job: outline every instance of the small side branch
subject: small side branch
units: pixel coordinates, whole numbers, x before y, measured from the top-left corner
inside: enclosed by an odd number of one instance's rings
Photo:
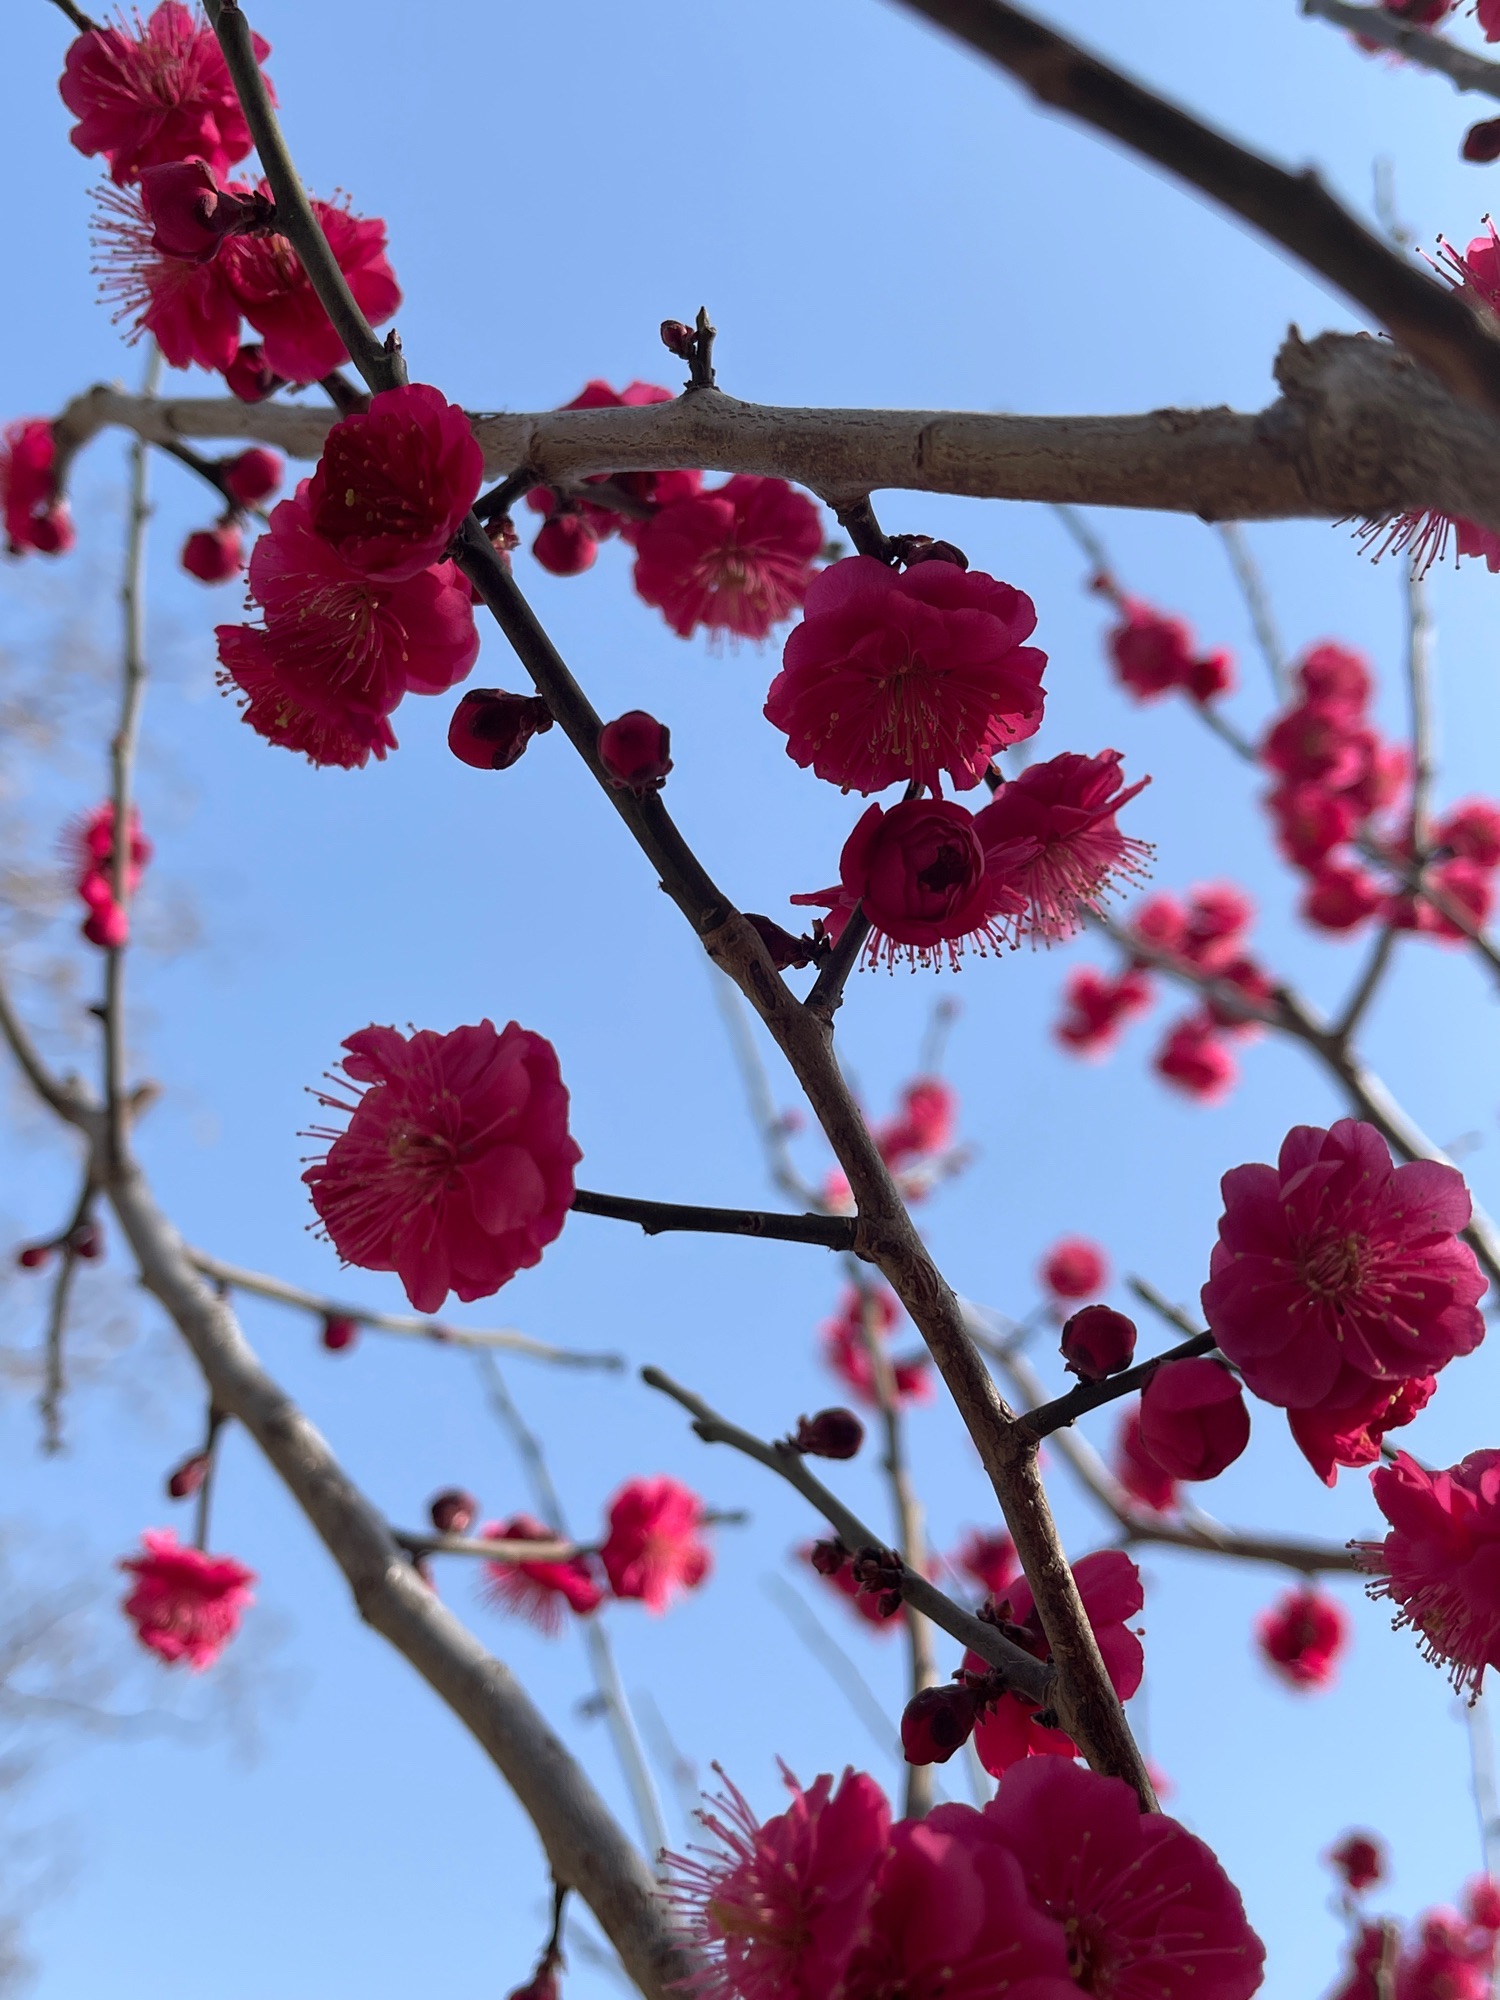
[[[1500,99],[1500,63],[1482,58],[1381,6],[1347,4],[1349,0],[1302,0],[1302,14],[1323,20],[1372,42],[1419,66],[1446,77],[1458,91],[1482,93]]]
[[[1206,1332],[1198,1334],[1130,1369],[1095,1383],[1081,1384],[1066,1394],[1029,1411],[1020,1417],[1019,1422],[1038,1441],[1076,1422],[1078,1418],[1134,1392],[1145,1384],[1162,1364],[1211,1353],[1217,1344],[1213,1335]]]
[[[759,1211],[696,1206],[604,1194],[577,1189],[572,1205],[575,1212],[637,1224],[648,1236],[674,1231],[737,1235],[809,1244],[847,1252],[855,1250],[858,1224],[851,1218],[817,1214],[787,1215]]]

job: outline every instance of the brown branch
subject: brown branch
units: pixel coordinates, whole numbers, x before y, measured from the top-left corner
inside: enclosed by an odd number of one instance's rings
[[[680,1404],[693,1418],[693,1431],[706,1442],[729,1445],[782,1477],[811,1503],[851,1554],[863,1548],[882,1548],[886,1544],[808,1470],[803,1456],[782,1445],[769,1444],[722,1417],[700,1398],[655,1367],[641,1369],[642,1380]],[[923,1575],[903,1566],[897,1580],[904,1601],[1005,1674],[1011,1687],[1042,1707],[1050,1706],[1058,1694],[1052,1669],[943,1593]]]
[[[1353,5],[1346,0],[1301,0],[1302,14],[1321,19],[1386,48],[1417,65],[1447,77],[1459,92],[1477,92],[1500,98],[1500,63],[1483,58],[1381,6]]]
[[[1148,1360],[1118,1374],[1096,1382],[1082,1383],[1063,1395],[1027,1411],[1018,1421],[1038,1441],[1076,1422],[1078,1418],[1142,1388],[1162,1364],[1212,1353],[1217,1344],[1212,1333],[1197,1333]]]
[[[392,1529],[392,1538],[398,1546],[414,1555],[453,1555],[479,1558],[500,1563],[568,1563],[598,1553],[594,1545],[580,1544],[561,1537],[545,1539],[490,1539],[429,1532],[412,1532]]]
[[[317,1430],[265,1372],[246,1342],[230,1307],[195,1269],[181,1238],[157,1206],[139,1168],[129,1159],[105,1188],[147,1289],[160,1301],[194,1353],[206,1377],[215,1406],[237,1420],[253,1436],[342,1570],[363,1618],[405,1656],[467,1727],[506,1779],[536,1827],[555,1875],[583,1896],[639,1988],[654,2000],[669,2000],[694,1970],[657,1899],[651,1874],[571,1755],[506,1667],[489,1653],[418,1576],[381,1517],[348,1477]]]
[[[836,1250],[853,1251],[857,1240],[857,1223],[851,1218],[816,1214],[784,1215],[761,1211],[709,1207],[610,1195],[577,1189],[571,1205],[576,1213],[635,1223],[649,1236],[669,1232],[716,1233],[808,1244]]]
[[[1454,291],[1390,248],[1335,199],[1311,170],[1292,173],[1253,153],[1122,74],[1005,0],[900,0],[904,4],[1012,74],[1038,101],[1090,124],[1236,214],[1358,303],[1453,394],[1500,415],[1500,329]]]
[[[1500,426],[1453,398],[1394,348],[1362,336],[1323,335],[1309,342],[1291,338],[1277,361],[1282,396],[1260,413],[1168,410],[1130,416],[1023,416],[977,412],[794,408],[752,404],[712,390],[641,408],[474,415],[471,421],[492,478],[520,472],[557,490],[596,475],[647,469],[696,468],[784,477],[823,495],[837,510],[879,488],[1190,513],[1211,520],[1370,517],[1431,508],[1500,528]],[[316,458],[336,412],[285,400],[246,404],[229,397],[144,399],[102,384],[72,400],[55,423],[60,483],[74,454],[103,428],[120,425],[161,444],[187,437],[254,439],[296,458]]]
[[[467,1349],[501,1349],[564,1366],[620,1370],[625,1364],[618,1354],[559,1348],[512,1328],[477,1330],[430,1317],[378,1312],[299,1287],[281,1279],[233,1264],[191,1247],[186,1252],[195,1269],[219,1284],[326,1318],[348,1318],[375,1332]]]
[[[95,31],[99,25],[71,0],[53,0],[53,4],[60,10],[80,33]]]

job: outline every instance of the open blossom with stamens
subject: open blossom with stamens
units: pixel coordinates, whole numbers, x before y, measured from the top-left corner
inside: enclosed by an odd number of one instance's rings
[[[606,1595],[596,1582],[586,1558],[577,1556],[561,1562],[485,1562],[484,1594],[498,1607],[518,1614],[551,1637],[561,1629],[564,1605],[580,1617],[595,1611]],[[479,1531],[479,1538],[494,1541],[546,1541],[558,1539],[555,1532],[531,1514],[520,1513],[503,1522],[487,1522]]]
[[[244,1609],[252,1602],[250,1587],[256,1580],[253,1572],[230,1557],[207,1555],[194,1548],[180,1546],[172,1530],[144,1531],[141,1555],[123,1559],[118,1566],[136,1579],[122,1606],[136,1627],[139,1640],[168,1666],[185,1663],[196,1672],[211,1665],[236,1632]]]
[[[14,556],[32,550],[46,554],[65,554],[74,545],[75,531],[66,502],[55,498],[53,471],[57,451],[52,424],[44,419],[27,419],[8,425],[0,437],[0,508],[3,512],[7,551]]]
[[[341,1076],[319,1100],[350,1119],[345,1130],[320,1130],[312,1136],[329,1139],[328,1153],[303,1173],[317,1213],[342,1260],[365,1269],[398,1272],[416,1311],[435,1313],[452,1289],[465,1302],[492,1295],[519,1270],[532,1267],[560,1232],[574,1196],[573,1168],[582,1153],[567,1131],[568,1099],[552,1044],[512,1022],[500,1033],[486,1020],[441,1034],[424,1029],[406,1037],[393,1028],[372,1026],[346,1038]]]
[[[355,570],[387,582],[408,580],[442,558],[479,491],[484,458],[464,412],[427,384],[409,384],[376,393],[365,411],[345,417],[332,427],[306,494],[313,528]]]
[[[608,1513],[609,1533],[600,1550],[600,1559],[616,1597],[641,1599],[652,1612],[662,1612],[678,1591],[691,1591],[704,1581],[712,1566],[712,1554],[700,1535],[704,1509],[700,1497],[678,1481],[664,1476],[629,1480],[612,1499]]]
[[[224,677],[249,699],[243,719],[268,739],[306,754],[316,763],[362,765],[372,751],[379,758],[396,743],[386,720],[407,692],[442,693],[469,672],[480,646],[467,584],[451,563],[435,565],[397,583],[372,579],[351,568],[312,525],[305,481],[293,498],[280,502],[250,556],[249,593],[265,614],[263,626],[220,626],[216,631]]]
[[[251,150],[251,135],[215,33],[194,10],[176,0],[161,0],[145,24],[96,25],[69,44],[58,92],[78,121],[68,137],[80,154],[104,154],[116,184],[135,180],[143,168],[200,157],[219,176]],[[261,36],[250,36],[257,62],[262,64],[271,49]]]
[[[1050,941],[1071,936],[1088,911],[1096,910],[1110,884],[1141,872],[1151,851],[1147,844],[1118,830],[1114,815],[1143,790],[1149,778],[1122,790],[1121,753],[1109,749],[1092,757],[1069,752],[1029,767],[1001,787],[984,813],[987,840],[1033,841],[1035,850],[1019,870],[1018,882],[1028,901],[1027,934]]]
[[[1127,1783],[1050,1756],[1018,1765],[1003,1776],[996,1796],[977,1817],[1018,1858],[1032,1903],[1064,1925],[1075,1986],[1098,2000],[1249,2000],[1263,1982],[1264,1947],[1246,1919],[1242,1901],[1210,1848],[1166,1814],[1144,1813]],[[940,1807],[925,1824],[943,1824],[972,1808]]]
[[[289,242],[276,232],[227,241],[213,267],[225,265],[245,316],[261,336],[265,365],[275,374],[297,383],[318,381],[348,360],[347,352]],[[386,226],[381,219],[355,216],[347,206],[315,199],[310,204],[358,306],[373,326],[394,315],[402,297],[386,255]]]
[[[908,779],[937,794],[944,770],[959,789],[978,784],[994,752],[1034,734],[1042,719],[1045,654],[1023,643],[1036,628],[1035,607],[1025,594],[989,576],[942,561],[925,561],[900,574],[872,557],[857,554],[833,563],[816,577],[807,593],[804,617],[786,641],[782,670],[771,684],[764,714],[787,738],[787,752],[799,765],[846,789],[869,793]]]
[[[1472,1251],[1459,1234],[1470,1221],[1471,1203],[1461,1175],[1453,1167],[1422,1160],[1394,1167],[1385,1141],[1370,1124],[1344,1119],[1327,1129],[1296,1126],[1283,1143],[1277,1166],[1254,1164],[1233,1169],[1221,1182],[1225,1206],[1202,1300],[1207,1324],[1254,1394],[1289,1409],[1342,1406],[1371,1382],[1400,1383],[1434,1372],[1477,1346],[1485,1333],[1478,1302],[1487,1287]]]
[[[872,927],[864,956],[870,965],[904,956],[913,964],[956,966],[965,948],[993,951],[1016,941],[1017,925],[1027,909],[1020,875],[1036,844],[991,832],[988,807],[976,815],[950,801],[913,799],[886,808],[870,805],[845,844],[840,857],[840,883],[825,890],[790,897],[792,904],[825,907],[827,934],[836,941],[855,907],[860,904]]]
[[[806,1790],[782,1767],[792,1802],[786,1811],[761,1823],[740,1791],[715,1767],[726,1790],[697,1815],[715,1846],[670,1856],[671,1897],[680,1922],[705,1963],[694,1989],[712,2000],[826,2000],[839,1992],[851,1957],[865,1930],[876,1877],[890,1834],[890,1807],[872,1778],[846,1769],[836,1788],[832,1775],[821,1776]]]
[[[812,579],[812,564],[822,545],[822,525],[815,502],[780,479],[739,474],[715,489],[675,499],[660,508],[636,535],[635,588],[644,601],[661,609],[674,632],[686,638],[701,624],[707,630],[761,640],[803,602]]]
[[[114,322],[131,321],[131,339],[149,333],[170,365],[181,369],[194,365],[221,372],[233,367],[240,348],[242,302],[235,287],[233,267],[227,252],[204,261],[165,253],[157,246],[153,225],[138,190],[107,188],[98,194],[98,217],[94,232],[101,296],[112,305]],[[252,191],[246,184],[231,183],[227,191],[237,199],[250,199]]]
[[[1368,1593],[1396,1605],[1396,1625],[1415,1629],[1427,1659],[1446,1665],[1455,1689],[1479,1692],[1486,1667],[1500,1669],[1500,1451],[1482,1449],[1447,1470],[1427,1470],[1403,1452],[1371,1474],[1372,1493],[1390,1525],[1383,1542],[1352,1544],[1361,1567],[1373,1574]]]

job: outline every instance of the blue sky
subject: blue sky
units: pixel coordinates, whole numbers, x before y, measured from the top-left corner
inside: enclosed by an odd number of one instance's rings
[[[426,34],[391,0],[348,11],[259,0],[287,128],[307,183],[387,218],[412,373],[476,408],[552,406],[594,375],[674,381],[656,325],[709,305],[726,389],[786,403],[1098,411],[1270,400],[1270,361],[1284,332],[1359,324],[1327,290],[1158,175],[1027,105],[1004,80],[878,0],[807,5],[484,8]],[[765,1177],[700,953],[556,731],[502,778],[457,767],[443,745],[448,703],[408,700],[392,760],[360,775],[314,771],[253,738],[214,689],[211,626],[235,606],[175,571],[173,550],[208,514],[189,477],[157,470],[149,749],[141,776],[157,903],[197,909],[197,947],[137,967],[139,1063],[166,1088],[140,1139],[161,1194],[189,1238],[228,1258],[395,1308],[395,1280],[348,1273],[312,1235],[298,1175],[310,1085],[356,1026],[516,1018],[558,1046],[590,1186],[670,1198],[757,1203]],[[226,1698],[173,1691],[203,1731],[75,1748],[33,1796],[70,1870],[29,1928],[46,2000],[155,1995],[163,1961],[208,1968],[218,1999],[502,1995],[525,1977],[543,1933],[544,1875],[531,1831],[488,1764],[400,1660],[361,1628],[330,1562],[242,1437],[228,1437],[215,1536],[262,1578]],[[1146,1070],[1160,1015],[1102,1069],[1069,1062],[1047,1039],[1066,966],[1101,954],[1087,943],[932,977],[861,975],[839,1022],[845,1061],[877,1111],[911,1071],[934,995],[962,1002],[947,1058],[977,1162],[924,1216],[934,1249],[962,1292],[1023,1314],[1043,1246],[1080,1230],[1176,1298],[1194,1298],[1213,1238],[1219,1174],[1342,1107],[1297,1049],[1253,1046],[1236,1096],[1208,1111],[1164,1094]],[[1250,1654],[1250,1624],[1282,1579],[1148,1551],[1144,1728],[1182,1816],[1217,1847],[1272,1949],[1266,1993],[1292,2000],[1331,1982],[1337,1940],[1316,1855],[1351,1822],[1382,1826],[1395,1845],[1394,1908],[1449,1899],[1478,1862],[1463,1729],[1443,1681],[1346,1586],[1356,1640],[1337,1694],[1299,1701],[1271,1683]],[[698,1445],[673,1410],[632,1381],[513,1365],[508,1374],[580,1526],[628,1475],[669,1470],[752,1523],[721,1534],[714,1582],[664,1621],[623,1606],[612,1623],[628,1688],[646,1690],[700,1776],[715,1758],[769,1811],[778,1755],[804,1776],[852,1761],[899,1780],[765,1586],[790,1575],[895,1715],[901,1662],[787,1565],[811,1520],[753,1466]],[[1382,155],[1420,242],[1474,233],[1492,184],[1456,157],[1466,110],[1442,83],[1362,58],[1290,2],[1205,10],[1193,0],[1057,0],[1051,16],[1278,158],[1315,163],[1362,210]],[[1260,954],[1331,1005],[1358,955],[1299,934],[1244,771],[1181,707],[1132,708],[1109,683],[1080,559],[1046,509],[888,495],[885,525],[946,535],[1035,599],[1050,664],[1043,753],[1115,745],[1155,782],[1131,811],[1164,888],[1231,873],[1258,895]],[[829,881],[852,805],[794,768],[759,714],[776,653],[679,641],[630,593],[622,548],[578,581],[519,573],[602,713],[646,705],[673,726],[673,812],[741,905],[784,915],[787,895]],[[831,1261],[806,1248],[660,1238],[580,1217],[536,1269],[468,1318],[660,1364],[763,1432],[828,1398],[813,1339],[839,1288]],[[72,153],[54,86],[67,24],[39,0],[9,20],[0,138],[13,272],[0,339],[8,415],[50,411],[91,381],[139,371],[95,299],[86,241],[94,167]],[[111,1561],[166,1515],[159,1482],[200,1421],[192,1376],[118,1271],[97,1283],[138,1317],[136,1345],[70,1408],[71,1452],[42,1461],[26,1391],[0,1401],[0,1511],[44,1558],[114,1594]],[[463,1357],[368,1338],[351,1356],[321,1354],[306,1320],[252,1303],[248,1332],[377,1501],[408,1526],[438,1484],[470,1484],[495,1515],[527,1504],[522,1477]],[[1492,999],[1466,957],[1414,946],[1369,1026],[1369,1054],[1434,1136],[1476,1135],[1465,1164],[1481,1197],[1500,1207]],[[1400,729],[1401,578],[1365,562],[1345,530],[1312,523],[1251,530],[1291,646],[1337,635],[1373,656],[1385,726]],[[1269,694],[1219,542],[1191,520],[1097,517],[1125,579],[1240,655],[1236,719],[1258,731]],[[1496,786],[1493,578],[1437,577],[1444,801]],[[80,471],[81,552],[53,574],[9,565],[0,576],[0,640],[35,644],[66,606],[109,642],[123,447],[101,439]],[[1342,1538],[1374,1525],[1359,1478],[1326,1495],[1262,1412],[1250,1450],[1208,1497],[1226,1519]],[[610,1799],[628,1813],[575,1638],[551,1643],[483,1608],[463,1571],[443,1586],[565,1731]],[[992,1516],[975,1456],[936,1405],[913,1417],[912,1450],[938,1545]],[[6,1138],[0,1212],[17,1237],[53,1227],[71,1192],[67,1157],[33,1120]],[[1412,1446],[1441,1463],[1494,1439],[1495,1357],[1484,1351],[1451,1369]],[[29,793],[37,843],[102,790],[103,746],[86,703],[63,759]],[[1095,1547],[1105,1524],[1053,1469],[1069,1547]],[[164,1700],[110,1616],[100,1626],[135,1700]],[[40,1294],[11,1283],[8,1340],[38,1336]],[[486,636],[478,684],[521,684],[500,640]],[[856,1464],[840,1485],[879,1518],[872,1466]],[[611,1991],[608,1975],[575,1958],[570,1993]],[[223,1710],[258,1725],[250,1757]]]

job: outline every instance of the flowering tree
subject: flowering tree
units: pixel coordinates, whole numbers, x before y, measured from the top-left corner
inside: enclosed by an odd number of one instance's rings
[[[795,1995],[1234,2000],[1262,1987],[1265,1950],[1216,1854],[1162,1807],[1127,1706],[1143,1684],[1141,1545],[1281,1567],[1295,1580],[1259,1623],[1262,1656],[1294,1688],[1326,1686],[1346,1642],[1346,1615],[1317,1579],[1355,1571],[1466,1695],[1500,1662],[1500,1456],[1482,1443],[1444,1470],[1393,1444],[1482,1340],[1500,1240],[1456,1168],[1366,1064],[1360,1033],[1405,941],[1454,948],[1491,973],[1500,806],[1480,797],[1437,806],[1424,574],[1445,551],[1500,571],[1500,239],[1491,227],[1425,265],[1361,224],[1316,183],[1259,159],[1000,0],[907,0],[1042,98],[1179,176],[1337,286],[1386,335],[1289,338],[1270,409],[1095,419],[770,409],[718,389],[709,314],[660,326],[683,388],[592,380],[562,411],[478,416],[409,374],[384,223],[303,190],[265,68],[271,51],[233,0],[101,24],[59,0],[74,29],[59,85],[77,150],[104,163],[97,232],[105,290],[150,357],[141,394],[101,386],[8,428],[0,479],[11,555],[66,558],[77,540],[68,492],[80,452],[106,427],[132,434],[122,654],[106,791],[65,836],[82,940],[100,971],[98,1080],[60,1071],[4,985],[0,1031],[34,1099],[76,1137],[83,1167],[71,1212],[17,1260],[50,1280],[42,1409],[46,1445],[61,1444],[73,1276],[111,1237],[193,1354],[206,1388],[202,1436],[165,1482],[194,1511],[191,1536],[151,1525],[123,1558],[122,1611],[161,1668],[210,1671],[253,1612],[255,1575],[211,1540],[215,1472],[226,1428],[252,1438],[345,1575],[362,1617],[424,1677],[496,1766],[537,1828],[555,1890],[528,1995],[557,1991],[567,1896],[582,1900],[640,1991]],[[447,729],[452,756],[481,774],[508,771],[549,731],[566,738],[732,995],[744,1082],[784,1210],[688,1205],[582,1188],[565,1069],[543,1023],[353,1024],[322,1086],[303,1182],[332,1254],[399,1282],[411,1313],[354,1307],[188,1245],[158,1201],[132,1137],[154,1096],[130,1060],[125,988],[136,897],[154,854],[134,796],[147,674],[142,585],[151,454],[172,456],[213,493],[214,522],[187,537],[181,566],[205,585],[246,577],[247,615],[215,631],[225,706],[276,756],[357,774],[397,753],[396,710],[461,688],[493,622],[528,688],[464,688]],[[838,1254],[848,1281],[821,1352],[844,1397],[764,1438],[652,1365],[643,1382],[808,1503],[807,1565],[865,1621],[905,1636],[904,1797],[853,1771],[787,1779],[790,1804],[761,1820],[730,1776],[701,1814],[707,1844],[670,1855],[606,1633],[614,1602],[665,1613],[709,1577],[715,1510],[679,1479],[641,1473],[618,1488],[593,1539],[568,1535],[540,1453],[493,1365],[497,1349],[585,1367],[614,1357],[442,1320],[567,1249],[577,1213],[646,1230],[778,1240]],[[838,1059],[840,1010],[881,1004],[877,966],[984,981],[1016,946],[1060,944],[1087,928],[1110,954],[1066,973],[1055,1035],[1076,1055],[1102,1057],[1166,987],[1190,996],[1153,1058],[1164,1085],[1206,1104],[1233,1089],[1242,1045],[1259,1033],[1297,1043],[1343,1094],[1347,1116],[1289,1129],[1274,1160],[1230,1165],[1197,1313],[1134,1286],[1174,1338],[1146,1354],[1091,1240],[1058,1239],[1024,1319],[960,1298],[911,1212],[969,1161],[933,1048],[887,1119],[868,1117]],[[1086,551],[1117,682],[1141,703],[1176,697],[1250,769],[1311,929],[1368,940],[1342,1003],[1325,1015],[1259,959],[1249,898],[1229,882],[1139,894],[1152,860],[1145,784],[1116,750],[1036,749],[1051,672],[1032,598],[940,536],[883,527],[871,495],[890,490],[1050,503]],[[807,779],[862,796],[841,843],[769,913],[742,911],[671,816],[672,734],[642,708],[604,720],[524,595],[523,526],[542,571],[576,578],[618,537],[638,595],[676,635],[776,643],[763,716]],[[1381,736],[1368,660],[1333,639],[1284,659],[1253,566],[1234,541],[1277,698],[1252,735],[1228,717],[1234,662],[1129,590],[1077,505],[1147,507],[1233,520],[1351,517],[1409,572],[1408,740]],[[456,1485],[433,1493],[422,1529],[392,1523],[250,1350],[234,1310],[241,1294],[311,1312],[331,1353],[374,1331],[474,1347],[535,1475],[535,1506],[493,1521]],[[1356,1831],[1330,1852],[1350,1933],[1342,1995],[1421,2000],[1488,1991],[1500,1949],[1500,1888],[1486,1876],[1409,1931],[1364,1912],[1383,1865],[1376,1837]],[[556,1633],[578,1621],[642,1821],[637,1844],[518,1682],[448,1606],[439,1563],[480,1564],[493,1605]],[[909,1406],[942,1396],[979,1455],[998,1517],[944,1558],[929,1550],[906,1442]],[[1189,1497],[1238,1461],[1277,1409],[1310,1472],[1305,1535],[1224,1528]],[[1500,95],[1500,67],[1442,31],[1449,4],[1305,8],[1467,88]],[[799,1170],[747,1014],[783,1059],[835,1161],[821,1181]],[[1110,1545],[1069,1559],[1050,1501],[1043,1443],[1111,1521]],[[872,1526],[808,1462],[856,1458],[877,1425],[893,1526]],[[1317,1529],[1318,1486],[1370,1468],[1371,1531],[1350,1545]],[[222,396],[164,397],[161,365],[221,375]],[[974,1803],[938,1802],[935,1771],[967,1762]],[[1109,1462],[1073,1426],[1120,1404]],[[1500,151],[1482,124],[1463,143],[1474,161]],[[1077,1386],[1048,1383],[1049,1343]],[[286,456],[314,468],[286,493]]]

